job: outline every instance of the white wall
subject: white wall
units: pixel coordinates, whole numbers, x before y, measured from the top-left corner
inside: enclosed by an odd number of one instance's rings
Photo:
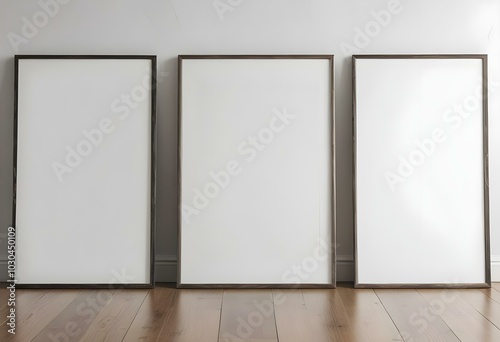
[[[1,0],[0,5],[0,196],[0,230],[1,248],[5,252],[7,227],[11,224],[12,149],[14,54],[158,54],[159,69],[164,75],[159,86],[158,126],[157,257],[157,281],[174,281],[177,247],[176,224],[177,193],[176,162],[177,54],[309,54],[318,53],[335,54],[337,149],[337,221],[339,280],[352,280],[353,268],[352,180],[351,103],[351,53],[489,53],[489,80],[496,82],[496,91],[490,97],[490,165],[491,239],[495,278],[500,281],[500,211],[496,210],[500,203],[500,174],[500,2],[496,0],[338,0],[334,1],[320,0],[299,1],[295,0],[150,0],[60,0],[57,9],[55,0]],[[377,12],[392,9],[392,16],[377,16],[382,25],[376,23]],[[54,16],[41,15],[43,3],[52,4],[44,7]],[[40,27],[30,31],[28,23],[37,21]],[[367,30],[371,36],[364,36],[358,32]],[[7,254],[3,251],[0,259],[5,260]],[[0,271],[1,280],[7,272]],[[214,5],[219,5],[219,15]]]

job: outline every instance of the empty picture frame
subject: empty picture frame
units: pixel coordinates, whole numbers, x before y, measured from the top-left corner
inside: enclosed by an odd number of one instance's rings
[[[14,191],[13,225],[16,229],[16,276],[18,285],[24,287],[96,288],[103,287],[152,287],[154,283],[155,172],[156,56],[99,56],[21,55],[15,57],[15,72]]]
[[[487,55],[358,55],[353,57],[354,155],[356,287],[486,287],[490,285],[487,142]]]
[[[178,287],[335,287],[334,183],[333,128],[333,55],[294,55],[208,56],[179,56],[179,230]]]

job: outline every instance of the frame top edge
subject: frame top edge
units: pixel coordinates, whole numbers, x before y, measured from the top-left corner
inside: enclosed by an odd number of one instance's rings
[[[36,54],[22,54],[14,56],[16,60],[23,59],[148,59],[155,60],[157,57],[157,55],[67,55],[63,54],[59,55],[55,54],[44,54],[40,55]]]
[[[243,54],[239,55],[237,54],[217,55],[219,54],[209,55],[204,54],[196,55],[191,54],[189,55],[178,55],[178,59],[333,59],[335,55],[331,54],[280,54],[276,55],[270,54],[269,55],[263,54]]]
[[[488,55],[486,54],[356,54],[351,56],[354,59],[486,59]]]

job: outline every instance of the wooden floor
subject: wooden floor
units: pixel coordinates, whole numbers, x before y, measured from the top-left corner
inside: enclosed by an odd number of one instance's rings
[[[490,289],[458,290],[385,290],[353,289],[350,284],[340,284],[336,290],[179,290],[168,284],[158,284],[153,290],[17,290],[17,323],[16,336],[7,332],[7,292],[4,287],[0,291],[0,322],[0,341],[63,341],[67,342],[80,341],[193,341],[197,342],[276,341],[302,341],[306,342],[337,341],[387,342],[394,341],[469,341],[477,342],[500,341],[500,282]]]

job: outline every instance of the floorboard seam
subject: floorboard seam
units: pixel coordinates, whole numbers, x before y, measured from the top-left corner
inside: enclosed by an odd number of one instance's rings
[[[455,332],[448,324],[445,320],[441,315],[442,314],[437,313],[430,303],[425,299],[419,291],[420,290],[416,290],[416,291],[423,300],[428,304],[429,308],[433,311],[435,315],[439,317],[446,326],[460,342],[462,341]]]
[[[121,341],[123,342],[127,335],[137,316],[141,309],[143,304],[144,304],[145,300],[148,296],[151,290],[148,290],[148,291],[144,297],[134,316],[129,325],[126,332],[123,336],[122,340]]]
[[[277,342],[279,342],[279,335],[278,330],[276,317],[276,313],[274,297],[274,290],[271,290],[271,295],[273,307],[273,314],[275,325],[276,334],[276,338]]]
[[[387,309],[381,298],[379,296],[377,292],[373,289],[372,290],[378,299],[382,305],[382,306],[391,320],[394,326],[397,330],[400,337],[402,341],[407,342],[404,338],[399,328],[395,322],[393,318]]]
[[[223,306],[224,300],[224,294],[226,290],[222,290],[221,303],[220,307],[219,324],[218,334],[217,338],[217,342],[220,342],[221,329],[222,315]]]

